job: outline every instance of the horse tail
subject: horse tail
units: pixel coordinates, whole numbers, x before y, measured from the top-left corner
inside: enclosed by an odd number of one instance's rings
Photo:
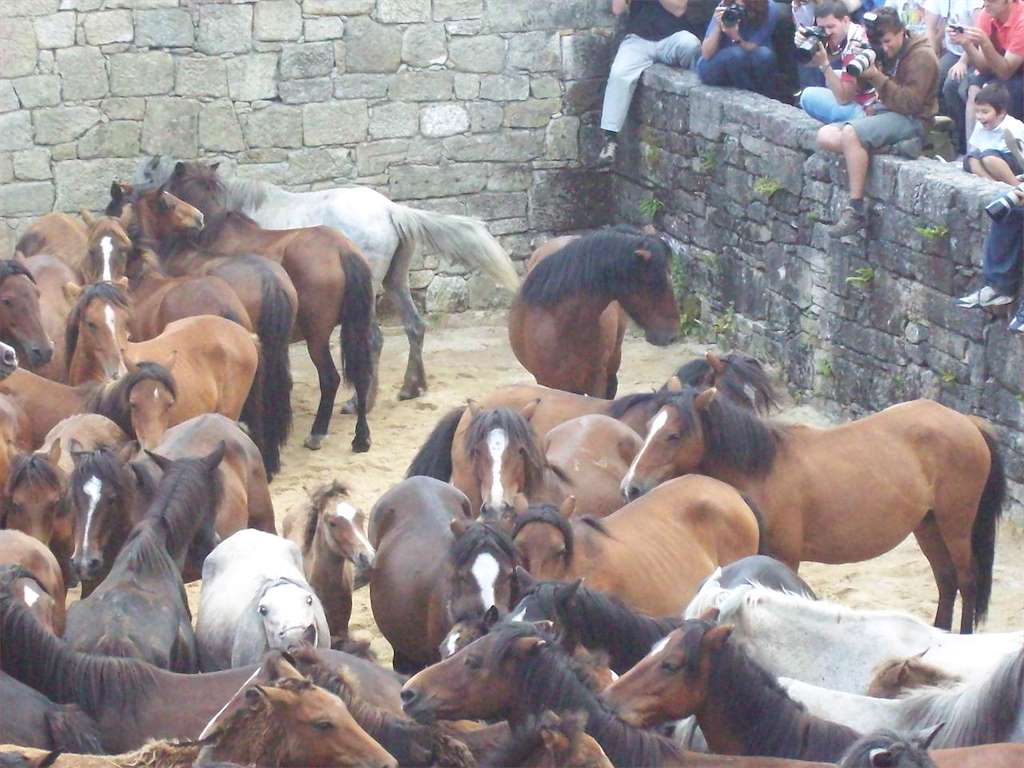
[[[53,749],[62,752],[78,754],[106,754],[101,739],[97,723],[78,706],[74,704],[56,706],[45,714],[45,720]]]
[[[771,556],[772,553],[766,549],[766,528],[763,514],[758,506],[751,497],[741,493],[742,500],[746,503],[755,519],[758,531],[758,545],[757,554]]]
[[[451,454],[454,437],[459,423],[465,410],[464,406],[452,410],[439,421],[413,459],[406,472],[405,477],[425,476],[448,482],[451,478],[453,469]]]
[[[267,480],[271,479],[271,471],[268,465],[268,458],[276,448],[269,445],[265,433],[265,423],[266,419],[264,411],[265,397],[265,382],[267,375],[267,369],[264,352],[257,336],[253,334],[253,339],[256,345],[258,353],[257,367],[248,393],[238,418],[238,422],[244,422],[253,441],[259,449],[267,470]]]
[[[480,220],[469,217],[444,214],[413,208],[395,203],[390,207],[391,220],[397,231],[402,245],[412,247],[422,241],[438,252],[453,255],[471,267],[481,270],[489,275],[500,285],[511,291],[518,290],[520,282],[509,256]]]
[[[342,372],[345,379],[353,384],[356,397],[356,412],[358,421],[365,423],[368,397],[373,373],[373,362],[372,341],[375,330],[375,296],[372,273],[364,256],[357,250],[339,252],[345,279],[344,297],[339,312]],[[359,438],[359,426],[357,422],[357,441]]]
[[[990,471],[979,502],[971,533],[971,547],[977,570],[975,613],[975,624],[979,623],[986,617],[991,595],[997,527],[1005,500],[1007,488],[1004,460],[996,438],[987,422],[977,417],[969,417],[981,433],[989,450],[991,461]]]

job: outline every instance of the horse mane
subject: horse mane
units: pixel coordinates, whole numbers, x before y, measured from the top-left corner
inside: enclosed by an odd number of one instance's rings
[[[33,452],[27,452],[16,455],[11,464],[6,485],[5,495],[9,497],[15,489],[23,485],[49,487],[60,490],[64,489],[64,481],[63,474],[55,465],[51,464],[46,454]]]
[[[582,525],[586,526],[603,535],[610,538],[614,538],[611,532],[601,519],[588,515],[575,518]]]
[[[337,480],[322,484],[312,491],[306,504],[302,550],[304,554],[311,549],[318,523],[320,513],[330,499],[336,497],[348,497],[350,490],[347,485]]]
[[[761,363],[754,357],[738,352],[733,352],[722,356],[721,360],[725,365],[725,369],[715,386],[736,405],[752,408],[766,414],[778,407],[778,396],[772,383]],[[706,358],[702,357],[687,362],[678,368],[675,375],[683,385],[703,389],[711,386],[715,379],[714,371]]]
[[[13,276],[22,276],[27,278],[34,284],[37,282],[27,267],[20,261],[13,259],[0,259],[0,283]]]
[[[100,388],[87,400],[86,409],[107,417],[116,424],[133,440],[136,436],[131,421],[129,398],[132,389],[141,381],[152,380],[167,388],[173,397],[177,398],[177,387],[172,373],[161,364],[149,361],[138,362],[137,368],[104,388]]]
[[[222,485],[220,473],[216,471],[206,471],[203,458],[181,458],[174,461],[164,474],[157,488],[156,495],[150,503],[147,517],[158,516],[165,518],[168,528],[168,550],[183,552],[188,548],[197,528],[213,525],[217,507],[222,497]]]
[[[113,564],[106,579],[124,572],[133,576],[142,572],[149,573],[161,577],[176,578],[180,580],[180,572],[169,550],[170,522],[164,517],[158,515],[144,518],[134,526]]]
[[[101,447],[96,450],[78,454],[76,458],[74,468],[71,475],[70,485],[72,489],[78,488],[91,477],[95,477],[105,484],[112,486],[117,496],[122,497],[129,494],[133,489],[127,474],[126,467],[120,460],[116,451],[106,447]]]
[[[888,729],[880,729],[862,737],[852,744],[838,761],[839,768],[859,768],[872,765],[871,753],[878,749],[888,750],[897,745],[902,759],[896,764],[905,768],[932,768],[936,765],[926,750],[918,746],[912,739]],[[912,762],[903,762],[907,757],[912,758]]]
[[[539,486],[543,481],[543,474],[546,463],[532,426],[520,412],[506,407],[480,410],[471,420],[467,433],[465,444],[466,455],[472,457],[486,442],[491,430],[500,429],[505,432],[509,448],[523,450],[525,470],[525,489],[528,491]]]
[[[449,556],[457,570],[470,564],[477,554],[483,550],[492,550],[502,555],[515,564],[518,560],[516,550],[511,537],[503,530],[495,525],[484,522],[474,522],[469,524],[465,531],[452,542]]]
[[[53,596],[36,575],[20,564],[4,564],[0,566],[0,590],[8,590],[13,582],[19,580],[24,579],[33,581],[45,595]]]
[[[174,169],[163,183],[161,189],[165,189],[201,211],[208,218],[226,211],[226,188],[215,167],[196,162],[184,162],[184,173],[176,175]]]
[[[609,403],[607,414],[610,418],[620,419],[631,409],[642,405],[648,406],[653,413],[670,400],[673,393],[666,391],[654,391],[642,393],[635,393],[619,397]]]
[[[671,253],[667,244],[657,236],[622,231],[612,228],[589,233],[570,242],[535,266],[524,279],[519,296],[525,304],[543,306],[550,305],[570,295],[584,293],[599,296],[614,296],[632,292],[646,287],[657,281],[667,281],[667,271]],[[639,249],[649,251],[653,257],[644,263],[636,253]]]
[[[513,541],[525,526],[532,523],[540,523],[554,526],[561,534],[565,543],[565,558],[567,562],[572,560],[574,553],[575,536],[570,523],[561,513],[558,508],[550,504],[535,504],[529,506],[525,513],[517,515],[512,535]]]
[[[538,717],[530,716],[524,723],[513,729],[507,739],[485,758],[481,764],[482,768],[515,768],[529,764],[529,758],[546,748],[543,736],[544,730],[558,730],[574,747],[584,731],[586,716],[584,712],[567,712],[559,716],[548,709]]]
[[[226,207],[232,211],[255,210],[263,205],[270,193],[279,189],[273,185],[261,180],[237,178],[226,179],[220,178],[226,194]]]
[[[85,287],[68,316],[65,329],[65,365],[69,367],[77,346],[79,334],[79,326],[84,311],[91,301],[97,299],[130,312],[131,306],[127,293],[116,284],[109,282],[96,282]]]

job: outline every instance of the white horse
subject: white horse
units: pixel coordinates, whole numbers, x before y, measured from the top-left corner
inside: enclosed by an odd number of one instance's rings
[[[711,606],[719,608],[719,622],[735,624],[734,637],[746,639],[756,659],[773,673],[834,690],[855,693],[866,692],[877,668],[884,662],[912,657],[968,682],[987,677],[1006,656],[1018,652],[1024,643],[1024,632],[984,633],[969,635],[952,634],[935,628],[908,614],[891,611],[855,610],[824,600],[817,601],[756,586],[742,586],[724,591],[709,580],[686,612],[698,615]]]
[[[463,216],[449,215],[413,208],[396,203],[369,187],[346,186],[316,191],[293,193],[266,182],[236,178],[224,180],[227,209],[242,212],[266,229],[286,229],[322,225],[336,228],[357,244],[369,262],[378,291],[381,286],[399,310],[410,347],[407,367],[399,399],[418,397],[428,387],[421,354],[426,325],[413,302],[408,282],[408,270],[417,246],[423,242],[436,251],[456,257],[472,268],[481,270],[510,292],[518,290],[519,280],[510,258],[480,220]],[[173,172],[177,161],[167,156],[156,156],[141,162],[133,180],[136,191],[143,191],[165,183]]]
[[[208,672],[258,663],[265,652],[272,649],[287,650],[300,644],[329,649],[331,635],[321,602],[305,579],[301,555],[297,546],[292,541],[261,531],[244,528],[221,542],[205,560],[202,575],[202,589],[196,625],[196,633],[201,669]]]
[[[7,378],[12,373],[18,368],[18,360],[16,350],[11,346],[0,341],[0,380]]]

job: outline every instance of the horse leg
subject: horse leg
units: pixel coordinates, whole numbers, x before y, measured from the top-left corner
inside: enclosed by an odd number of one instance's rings
[[[965,511],[954,510],[940,510],[934,515],[939,533],[950,558],[955,582],[954,597],[950,599],[950,616],[944,628],[951,630],[953,601],[955,597],[955,591],[959,590],[962,601],[961,621],[960,630],[961,634],[969,634],[973,632],[976,616],[977,581],[978,573],[972,547],[972,529],[974,518],[974,510],[969,508]]]
[[[324,333],[318,328],[314,333],[306,334],[308,352],[317,370],[320,388],[320,402],[309,435],[304,442],[306,449],[319,450],[327,434],[336,395],[341,379],[340,375],[332,358],[329,344],[330,330]]]
[[[934,622],[935,627],[946,630],[951,630],[955,598],[957,590],[957,575],[955,566],[933,513],[929,512],[913,532],[918,544],[931,565],[938,592],[938,604]]]
[[[392,665],[395,672],[405,675],[412,675],[422,670],[426,666],[404,656],[397,649],[393,649],[393,660]]]
[[[379,361],[383,345],[383,334],[379,323],[375,321],[372,326],[371,349],[373,369],[368,392],[366,410],[368,414],[374,406],[379,387]],[[354,395],[342,404],[339,413],[347,415],[357,414],[357,397]]]
[[[408,272],[413,250],[412,246],[400,245],[396,251],[383,284],[387,293],[400,313],[409,344],[409,354],[402,387],[398,399],[403,400],[419,397],[427,388],[427,381],[422,356],[422,350],[426,326],[413,301],[408,283]]]

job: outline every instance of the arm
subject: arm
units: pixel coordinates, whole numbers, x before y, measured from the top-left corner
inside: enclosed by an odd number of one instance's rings
[[[850,103],[857,91],[857,85],[855,80],[845,80],[833,70],[829,62],[828,52],[820,42],[811,62],[823,73],[826,84],[835,96],[838,103],[844,105]]]
[[[681,17],[685,13],[688,4],[688,0],[658,0],[664,9],[674,16]]]
[[[945,23],[944,19],[936,14],[929,11],[925,11],[925,21],[927,33],[931,44],[937,56],[941,56],[943,51]]]
[[[910,116],[919,116],[936,96],[938,73],[937,61],[931,53],[922,50],[925,56],[916,55],[914,62],[906,61],[905,83],[901,83],[894,77],[889,77],[874,65],[865,71],[861,77],[876,88],[882,104],[888,109]]]
[[[630,0],[612,0],[612,13],[616,16],[620,15],[629,11],[630,4]]]
[[[988,72],[992,73],[1001,80],[1008,80],[1016,74],[1024,60],[1024,56],[1008,51],[1004,54],[1000,54],[995,48],[989,36],[984,36],[978,46]]]
[[[723,31],[721,25],[721,16],[724,10],[724,6],[720,5],[715,10],[713,16],[713,21],[701,44],[701,57],[706,60],[710,59],[718,52]]]

